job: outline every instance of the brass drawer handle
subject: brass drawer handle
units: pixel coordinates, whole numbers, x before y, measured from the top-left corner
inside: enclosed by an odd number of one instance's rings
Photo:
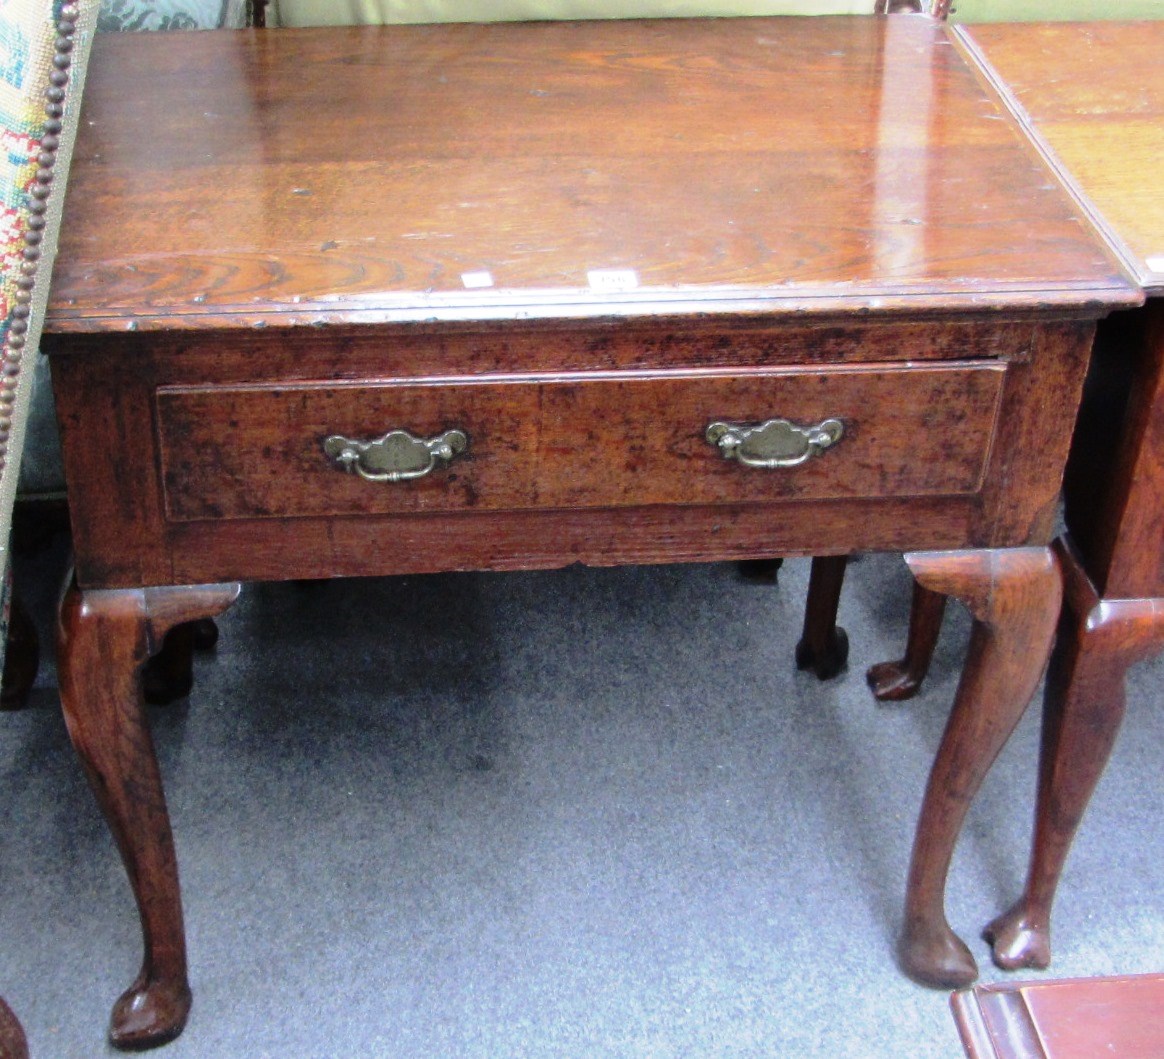
[[[356,474],[370,482],[404,482],[426,476],[439,466],[446,465],[468,448],[468,436],[460,429],[451,429],[431,439],[416,438],[407,431],[396,429],[373,441],[354,440],[338,435],[328,436],[323,445],[325,454],[337,469]]]
[[[797,466],[822,453],[840,440],[844,432],[844,424],[833,417],[813,426],[800,427],[783,418],[775,418],[754,426],[714,422],[706,428],[706,438],[709,443],[718,447],[725,459],[735,459],[745,466],[763,469],[787,468]]]

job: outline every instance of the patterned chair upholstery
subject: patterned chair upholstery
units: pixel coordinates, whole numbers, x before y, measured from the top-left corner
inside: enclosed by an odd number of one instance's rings
[[[67,172],[76,129],[79,98],[97,10],[97,0],[0,0],[0,323],[0,569],[4,569],[4,621],[7,625],[8,545],[11,515],[25,438],[34,367],[58,233]],[[0,1000],[0,1047],[6,1059],[27,1056],[23,1034],[10,1010]]]
[[[103,0],[98,6],[97,31],[156,31],[240,27],[247,24],[250,6],[249,0]],[[63,469],[53,410],[47,359],[37,359],[35,384],[33,388],[23,462],[19,482],[19,496],[64,499]]]
[[[1,510],[5,516],[0,522],[0,539],[4,541],[0,570],[6,570],[12,492],[22,499],[54,502],[44,506],[64,512],[64,473],[53,405],[47,358],[29,356],[31,378],[22,384],[20,437],[9,442],[10,449],[23,453],[21,460],[9,460],[11,470],[5,480],[12,482]],[[84,3],[87,31],[121,31],[189,30],[247,26],[252,0],[88,0]],[[0,629],[0,662],[4,661],[6,643],[12,650],[0,692],[0,703],[10,708],[22,702],[36,674],[38,652],[35,629],[19,607],[11,610],[5,593],[4,621]],[[51,7],[51,3],[0,0],[0,20],[17,23],[16,12]],[[63,521],[63,517],[47,520],[49,525]],[[8,38],[0,39],[1,54]],[[8,311],[0,305],[0,314]]]
[[[97,10],[96,0],[67,3],[62,0],[0,0],[0,136],[3,140],[0,176],[0,347],[3,351],[3,366],[0,370],[0,568],[7,570],[10,521],[28,423],[37,349],[58,231],[68,163],[76,127],[76,109]]]
[[[97,25],[98,31],[129,31],[201,29],[242,26],[246,24],[247,0],[103,0]]]

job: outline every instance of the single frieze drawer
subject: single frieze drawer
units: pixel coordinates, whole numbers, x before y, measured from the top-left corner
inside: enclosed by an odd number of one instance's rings
[[[382,381],[162,387],[155,396],[167,516],[171,521],[407,513],[622,507],[971,494],[979,489],[988,456],[1006,367],[993,362],[839,369],[620,373]]]

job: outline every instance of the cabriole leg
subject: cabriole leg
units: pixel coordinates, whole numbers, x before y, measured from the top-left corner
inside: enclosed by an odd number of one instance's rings
[[[946,603],[946,596],[930,591],[915,581],[913,593],[906,651],[902,660],[879,663],[867,670],[866,679],[875,697],[881,701],[898,701],[910,698],[917,694],[928,672],[940,631]]]
[[[167,808],[151,736],[144,714],[140,670],[147,658],[159,649],[167,632],[177,624],[222,613],[239,594],[238,584],[165,588],[81,591],[72,583],[62,600],[58,628],[59,685],[69,734],[122,855],[139,910],[144,940],[143,963],[138,977],[113,1007],[110,1041],[119,1047],[142,1048],[162,1043],[177,1036],[184,1026],[192,999],[187,980],[185,941],[176,861]]]
[[[1060,541],[1057,546],[1064,569],[1067,594],[1064,617],[1046,683],[1035,829],[1028,875],[1023,895],[1010,910],[987,925],[983,935],[992,945],[994,962],[1002,969],[1046,968],[1050,961],[1050,920],[1055,893],[1073,838],[1111,753],[1125,710],[1125,677],[1128,667],[1164,649],[1164,599],[1101,600],[1068,545]]]
[[[904,971],[920,983],[943,988],[963,987],[977,978],[977,966],[966,944],[949,928],[944,909],[945,884],[955,845],[969,806],[984,777],[1024,711],[1045,668],[1061,604],[1062,586],[1058,563],[1049,547],[974,551],[915,553],[905,556],[916,580],[930,591],[962,600],[975,617],[965,667],[925,792],[911,860],[899,954]]]

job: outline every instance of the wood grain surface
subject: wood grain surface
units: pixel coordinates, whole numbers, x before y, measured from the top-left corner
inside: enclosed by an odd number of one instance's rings
[[[1005,374],[1001,364],[978,364],[869,370],[525,376],[471,381],[438,380],[284,386],[167,388],[157,394],[157,418],[168,516],[171,520],[608,507],[660,504],[707,504],[811,499],[973,494],[981,486]],[[369,442],[398,429],[425,439],[455,428],[469,436],[469,449],[447,466],[408,483],[369,482],[339,469],[324,456],[322,442],[332,434]],[[753,426],[781,416],[805,428],[835,417],[845,426],[838,443],[799,466],[758,470],[727,459],[705,437],[706,428],[717,420]]]
[[[1130,23],[1108,22],[980,25],[966,31],[1001,78],[1034,127],[1072,179],[1093,204],[1101,220],[1122,245],[1141,282],[1150,293],[1164,294],[1164,125],[1164,79],[1160,75],[1164,43],[1164,22],[1149,21]]]
[[[50,311],[50,330],[169,328],[192,316],[202,326],[614,315],[699,311],[720,313],[1077,306],[1137,300],[1113,258],[1098,246],[1001,105],[940,23],[920,18],[821,18],[389,27],[102,37],[93,55]]]
[[[1123,1059],[1154,1059],[1164,1052],[1164,1024],[1158,1016],[1164,1003],[1164,974],[1147,974],[1079,979],[1063,979],[983,985],[953,994],[950,1002],[969,1059],[1091,1059],[1105,1054]]]
[[[1010,358],[981,362],[716,369],[563,374],[406,376],[394,387],[378,367],[392,361],[392,344],[346,340],[341,329],[251,333],[102,335],[73,340],[79,352],[54,358],[54,378],[72,511],[78,581],[84,588],[467,569],[546,568],[572,563],[698,561],[784,554],[1002,546],[1046,541],[1051,532],[1062,469],[1094,325],[1073,320],[1007,332],[1021,340]],[[333,432],[383,433],[397,425],[421,433],[455,426],[444,414],[480,414],[490,405],[502,430],[492,438],[483,418],[466,421],[480,457],[416,482],[421,490],[389,495],[314,460],[324,437]],[[702,439],[703,417],[750,420],[782,415],[798,423],[838,414],[849,418],[852,434],[809,464],[784,472],[752,472],[723,458]],[[698,350],[696,364],[731,364],[732,348],[717,331],[655,332],[646,349]],[[554,331],[515,344],[519,357],[540,348],[549,364],[566,356]],[[448,343],[429,334],[404,356],[439,365]],[[385,421],[393,398],[412,393],[413,425]],[[540,412],[557,449],[540,449],[530,429]],[[678,437],[652,436],[652,424],[675,424],[685,421]],[[778,329],[753,349],[787,348]],[[527,464],[507,447],[526,443]],[[849,329],[849,341],[859,345],[862,328]],[[583,326],[564,347],[577,348]]]

